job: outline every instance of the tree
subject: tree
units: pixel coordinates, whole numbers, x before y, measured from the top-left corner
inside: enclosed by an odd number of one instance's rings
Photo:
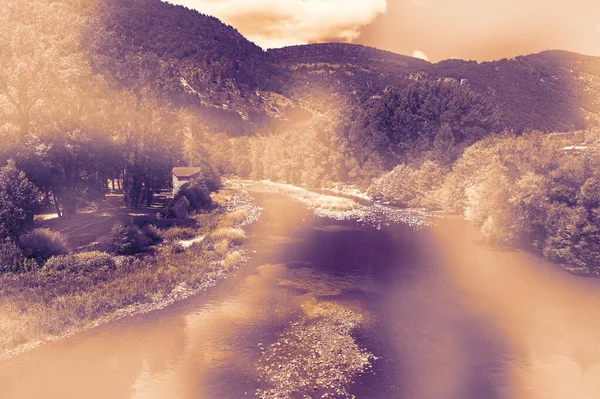
[[[402,161],[419,159],[423,154],[434,148],[435,154],[448,149],[452,150],[439,160],[446,164],[453,162],[460,154],[453,149],[460,144],[467,146],[482,138],[484,134],[498,130],[498,111],[487,98],[471,90],[468,86],[453,82],[423,80],[412,83],[407,89],[389,88],[379,97],[371,99],[357,112],[350,135],[352,146],[359,155],[358,159],[369,156],[373,153],[378,154],[384,159],[386,166],[390,169]]]
[[[47,106],[70,98],[69,92],[83,71],[83,61],[78,35],[83,23],[82,18],[69,10],[69,7],[58,3],[49,3],[43,0],[28,2],[10,0],[0,8],[0,112],[17,127],[20,139],[24,139],[31,131],[31,127],[39,121],[35,118],[42,116]]]
[[[12,237],[16,237],[25,230],[27,226],[33,222],[33,217],[35,206],[37,202],[38,192],[35,186],[29,181],[24,173],[16,168],[16,164],[13,160],[9,160],[6,166],[0,168],[0,238]]]

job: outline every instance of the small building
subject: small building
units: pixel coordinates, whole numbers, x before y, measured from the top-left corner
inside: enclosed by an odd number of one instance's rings
[[[174,167],[172,170],[172,177],[173,197],[182,185],[199,177],[201,173],[201,168],[195,167]]]

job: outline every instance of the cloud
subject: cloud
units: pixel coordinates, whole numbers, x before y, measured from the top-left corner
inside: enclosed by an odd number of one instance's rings
[[[415,59],[416,58],[428,61],[429,60],[426,54],[419,50],[414,50],[412,55]]]
[[[360,34],[361,27],[370,24],[378,15],[387,12],[387,0],[222,0],[169,0],[169,2],[186,6],[202,13],[214,16],[226,23],[233,26],[249,39],[265,49],[290,45],[329,41],[353,42]]]

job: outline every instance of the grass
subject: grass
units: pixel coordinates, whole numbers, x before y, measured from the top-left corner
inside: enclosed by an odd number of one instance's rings
[[[224,227],[218,229],[210,235],[213,240],[225,240],[234,244],[239,245],[245,240],[246,236],[245,231],[239,228],[234,228],[230,227],[222,228]]]
[[[161,235],[163,239],[168,241],[185,240],[191,239],[198,235],[196,228],[190,227],[173,226],[173,227],[167,229],[163,231]]]
[[[239,227],[242,220],[246,220],[251,210],[235,211],[228,212],[224,205],[208,213],[195,216],[196,228],[186,227],[183,231],[176,226],[161,232],[166,241],[163,245],[154,246],[152,251],[144,255],[114,257],[116,267],[102,267],[84,272],[73,272],[74,268],[46,267],[27,273],[0,275],[0,359],[5,358],[25,347],[64,335],[125,315],[139,312],[141,308],[158,308],[190,294],[210,284],[229,270],[240,265],[244,260],[241,247],[245,234]],[[214,236],[206,241],[195,243],[186,249],[168,240],[173,237],[181,237],[184,231],[191,234],[193,229],[194,237],[214,231]],[[230,193],[229,199],[242,194]]]

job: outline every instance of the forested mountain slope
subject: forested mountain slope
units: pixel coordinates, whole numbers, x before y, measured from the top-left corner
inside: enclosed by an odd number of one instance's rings
[[[354,106],[363,104],[373,96],[379,96],[388,87],[406,88],[414,80],[436,80],[461,82],[499,106],[501,127],[517,131],[528,130],[563,131],[583,128],[600,114],[600,58],[559,51],[553,51],[490,62],[447,60],[434,64],[421,60],[363,46],[337,43],[305,45],[264,51],[246,39],[233,28],[212,17],[158,0],[108,0],[90,8],[103,28],[90,30],[97,67],[122,85],[144,85],[176,102],[197,104],[197,108],[216,129],[235,136],[277,131],[281,127],[273,122],[307,117],[301,110],[315,108],[310,98],[316,94],[340,94]]]
[[[455,81],[467,84],[475,91],[488,97],[500,107],[502,127],[517,131],[526,130],[565,131],[583,128],[600,113],[600,58],[561,51],[549,51],[538,54],[490,62],[478,63],[474,61],[448,60],[434,64],[421,60],[356,45],[342,44],[317,44],[270,50],[271,59],[280,70],[288,73],[296,87],[284,86],[285,91],[292,95],[298,87],[326,87],[336,92],[347,94],[361,102],[389,86],[404,88],[413,80],[424,79]]]
[[[204,15],[181,6],[176,6],[157,0],[109,0],[101,2],[91,1],[95,4],[84,11],[92,16],[97,23],[90,26],[87,33],[90,54],[97,71],[101,72],[119,88],[129,88],[171,101],[177,105],[194,105],[195,109],[214,130],[226,132],[234,136],[251,134],[270,129],[269,124],[275,120],[288,118],[287,109],[293,107],[293,103],[274,92],[265,91],[265,76],[270,76],[272,67],[262,49],[247,40],[233,28],[222,23],[216,18]]]

